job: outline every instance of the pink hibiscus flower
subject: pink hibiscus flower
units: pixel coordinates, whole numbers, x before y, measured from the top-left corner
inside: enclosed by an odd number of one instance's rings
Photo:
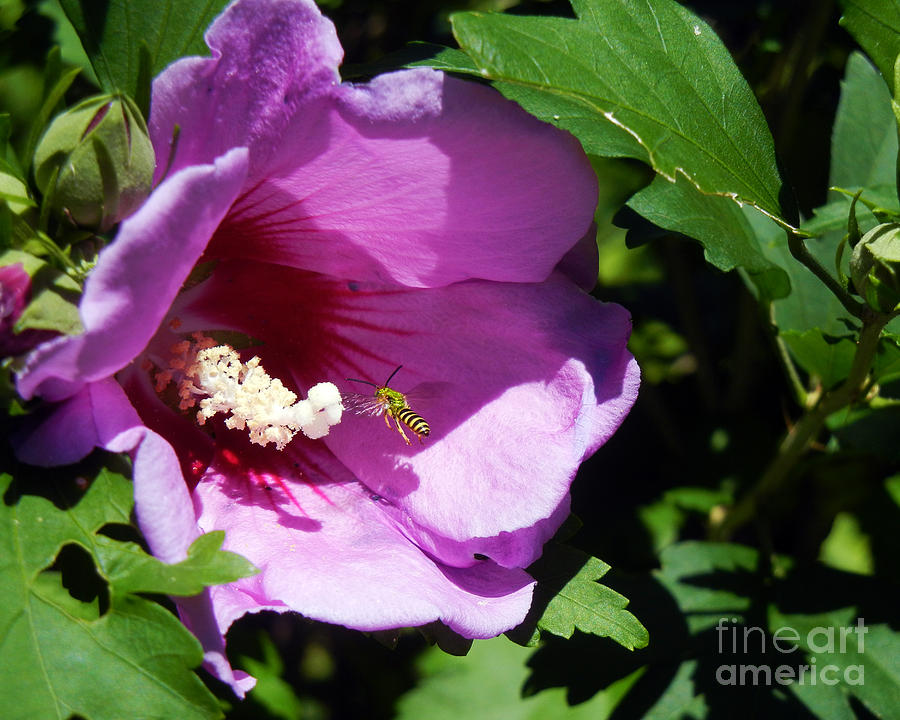
[[[47,342],[33,352],[18,379],[19,392],[56,403],[18,447],[21,458],[44,464],[73,462],[96,446],[133,453],[137,518],[153,552],[165,561],[179,561],[199,532],[226,530],[225,547],[249,558],[262,573],[179,602],[183,618],[205,646],[207,663],[241,695],[253,680],[231,670],[224,657],[224,634],[235,618],[260,610],[296,611],[312,618],[368,631],[441,622],[467,638],[491,637],[520,624],[530,606],[533,582],[525,570],[569,512],[569,485],[580,463],[614,433],[636,398],[639,371],[625,347],[631,323],[624,309],[590,299],[564,269],[590,238],[597,181],[575,138],[535,120],[491,89],[425,69],[388,74],[363,85],[341,84],[337,70],[342,54],[333,26],[309,0],[240,0],[215,21],[206,36],[213,58],[183,58],[154,81],[150,128],[157,155],[159,184],[141,209],[123,223],[86,283],[81,309],[85,334]],[[324,380],[345,392],[375,392],[347,377],[382,383],[397,365],[404,365],[391,384],[430,425],[430,437],[407,444],[379,418],[345,411],[339,424],[264,445],[251,443],[246,427],[215,414],[201,428],[196,413],[180,410],[170,384],[186,366],[171,360],[194,334],[228,330],[247,338],[266,372],[303,394]]]

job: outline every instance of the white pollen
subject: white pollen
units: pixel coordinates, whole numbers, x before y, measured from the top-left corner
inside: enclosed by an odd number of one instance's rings
[[[197,420],[201,425],[218,413],[226,414],[225,426],[231,429],[248,431],[251,442],[265,446],[271,442],[281,451],[299,431],[311,439],[320,439],[329,433],[330,427],[340,422],[343,409],[340,392],[331,382],[318,383],[310,389],[307,399],[300,399],[278,379],[269,376],[255,356],[243,364],[236,350],[227,345],[217,345],[209,338],[197,332],[192,342],[183,341],[172,348],[173,356],[170,368],[157,374],[157,389],[161,390],[173,379],[178,378],[177,386],[181,410],[199,405]]]

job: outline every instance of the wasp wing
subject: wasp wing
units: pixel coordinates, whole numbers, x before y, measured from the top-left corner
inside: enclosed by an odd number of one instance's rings
[[[354,414],[363,415],[379,416],[383,414],[387,406],[385,401],[374,396],[350,392],[342,393],[342,401],[345,410]]]

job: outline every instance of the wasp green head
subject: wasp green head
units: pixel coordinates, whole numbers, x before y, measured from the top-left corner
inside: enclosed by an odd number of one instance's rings
[[[385,403],[390,412],[397,412],[408,407],[408,404],[405,395],[386,386],[376,388],[375,397],[381,402]]]

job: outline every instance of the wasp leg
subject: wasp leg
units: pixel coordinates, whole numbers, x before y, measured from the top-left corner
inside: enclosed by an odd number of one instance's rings
[[[383,416],[387,427],[390,431],[391,430],[393,429],[390,423],[390,417],[392,417],[390,413],[391,412],[384,412]]]
[[[411,444],[402,427],[401,423],[399,419],[395,417],[394,419],[397,427],[398,431],[407,445]]]

